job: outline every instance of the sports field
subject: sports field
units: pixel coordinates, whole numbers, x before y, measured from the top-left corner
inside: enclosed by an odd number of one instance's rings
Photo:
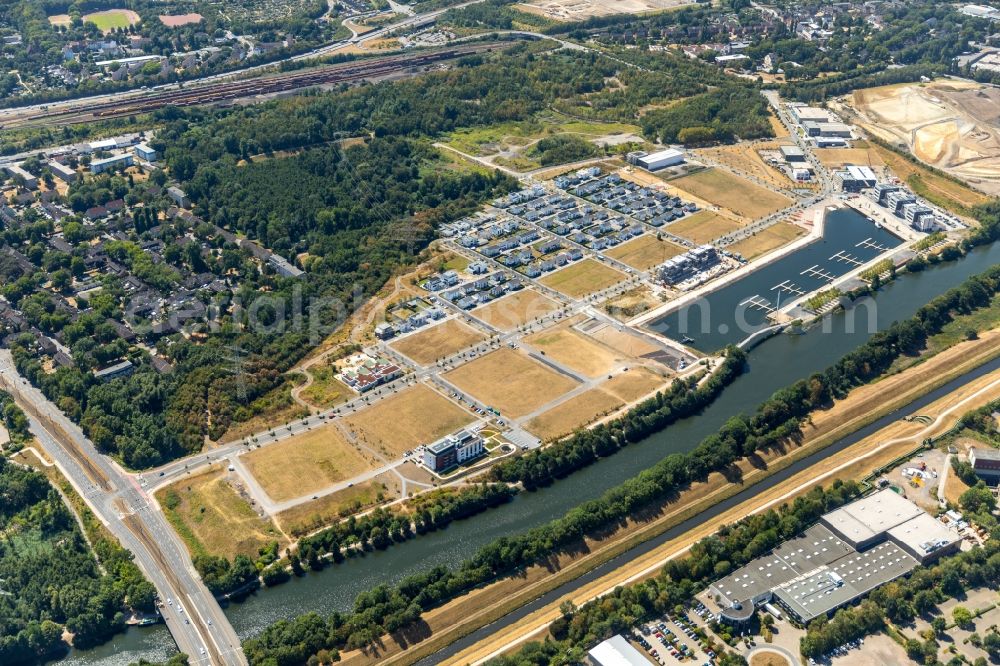
[[[729,250],[743,255],[746,259],[750,260],[782,246],[805,233],[803,228],[788,222],[780,222],[770,226],[750,237],[730,245]]]
[[[789,198],[722,170],[713,168],[671,181],[671,184],[696,196],[751,220],[759,219],[789,206],[793,202]]]
[[[112,9],[88,14],[82,16],[83,21],[92,23],[96,25],[98,29],[105,33],[117,28],[126,28],[132,25],[137,25],[140,21],[140,16],[134,11],[126,9]]]
[[[558,309],[560,305],[555,301],[531,289],[524,289],[496,300],[489,304],[476,309],[471,313],[477,318],[493,327],[505,331],[510,331],[524,324],[546,315]]]
[[[533,418],[524,425],[527,430],[543,440],[551,440],[567,435],[616,409],[622,405],[623,401],[599,388],[595,388],[580,394]]]
[[[743,225],[731,219],[709,210],[701,210],[666,227],[670,233],[686,238],[698,244],[707,243],[741,228]]]
[[[684,252],[685,248],[668,240],[658,239],[655,235],[645,234],[639,237],[606,251],[607,255],[624,263],[636,269],[644,271],[650,268],[661,264],[668,259]]]
[[[525,338],[525,342],[554,360],[590,378],[596,378],[606,374],[619,364],[627,359],[569,326],[561,325],[535,334]]]
[[[500,411],[501,415],[516,418],[528,414],[577,386],[574,380],[516,351],[503,348],[461,366],[445,375],[447,380],[483,403]]]
[[[435,363],[438,359],[452,355],[486,339],[485,335],[456,319],[452,319],[409,335],[389,345],[418,364],[426,366]]]
[[[166,27],[178,27],[186,25],[200,23],[203,19],[203,15],[196,13],[186,13],[188,14],[176,15],[159,15],[159,19]]]
[[[345,422],[357,435],[361,443],[380,450],[391,458],[399,458],[404,452],[422,444],[428,444],[473,422],[473,415],[429,387],[419,384],[344,418]]]
[[[256,558],[260,548],[273,541],[283,545],[285,540],[270,520],[258,516],[247,500],[239,495],[226,478],[226,472],[218,467],[174,483],[155,493],[168,518],[193,555],[209,554],[231,558],[240,553]]]
[[[592,259],[584,259],[552,273],[540,279],[541,283],[573,298],[579,298],[612,286],[626,279],[626,275],[618,270],[611,268]]]
[[[337,428],[330,423],[279,443],[255,450],[240,458],[271,499],[279,502],[309,494],[358,475],[373,467],[373,463],[347,442]]]

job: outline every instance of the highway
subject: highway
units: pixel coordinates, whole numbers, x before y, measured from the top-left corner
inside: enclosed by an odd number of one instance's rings
[[[134,556],[135,562],[156,588],[162,603],[161,613],[180,650],[189,656],[190,663],[232,666],[246,664],[239,639],[219,605],[195,572],[185,547],[156,505],[136,482],[111,460],[99,453],[93,443],[53,403],[17,373],[10,350],[4,349],[0,351],[0,385],[10,393],[29,418],[31,431],[37,438],[40,446],[108,529]]]

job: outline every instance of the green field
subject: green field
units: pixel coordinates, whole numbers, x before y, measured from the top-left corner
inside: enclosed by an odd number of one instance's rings
[[[103,33],[116,28],[126,28],[139,22],[139,17],[136,13],[126,9],[114,9],[88,14],[82,17],[85,22],[89,22],[95,24]]]
[[[641,130],[638,126],[624,123],[607,123],[580,121],[561,116],[546,116],[536,119],[519,122],[510,122],[482,127],[458,130],[450,134],[444,143],[467,154],[478,156],[490,156],[502,151],[523,149],[544,138],[564,134],[574,134],[590,140],[605,136],[625,134],[640,135]]]

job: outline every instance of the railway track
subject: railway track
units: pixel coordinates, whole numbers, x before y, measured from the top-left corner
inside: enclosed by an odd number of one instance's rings
[[[106,119],[148,112],[169,106],[185,107],[229,101],[253,96],[279,93],[315,86],[349,82],[389,75],[398,72],[431,65],[466,56],[492,51],[505,45],[502,41],[451,48],[418,54],[407,54],[324,66],[319,68],[224,83],[198,86],[141,97],[135,96],[83,106],[79,101],[69,103],[63,108],[49,108],[16,120],[9,125],[43,122],[47,124],[70,124],[95,119]]]

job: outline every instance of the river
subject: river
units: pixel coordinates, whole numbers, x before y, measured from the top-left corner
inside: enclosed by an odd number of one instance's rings
[[[240,637],[254,636],[273,622],[310,611],[350,610],[357,593],[381,584],[392,585],[407,576],[440,564],[455,566],[485,544],[501,536],[518,533],[561,516],[576,505],[593,498],[648,467],[669,453],[691,450],[703,438],[718,429],[732,414],[750,411],[776,390],[826,367],[894,321],[910,317],[922,304],[1000,261],[1000,243],[975,250],[962,260],[906,275],[882,288],[875,300],[846,313],[836,313],[824,325],[801,335],[779,335],[768,340],[749,352],[749,369],[701,414],[679,422],[649,438],[537,492],[523,492],[507,505],[387,550],[351,560],[258,593],[243,602],[230,604],[226,611]],[[141,658],[162,659],[175,648],[164,625],[132,629],[105,645],[88,651],[73,651],[62,663],[124,665]]]

